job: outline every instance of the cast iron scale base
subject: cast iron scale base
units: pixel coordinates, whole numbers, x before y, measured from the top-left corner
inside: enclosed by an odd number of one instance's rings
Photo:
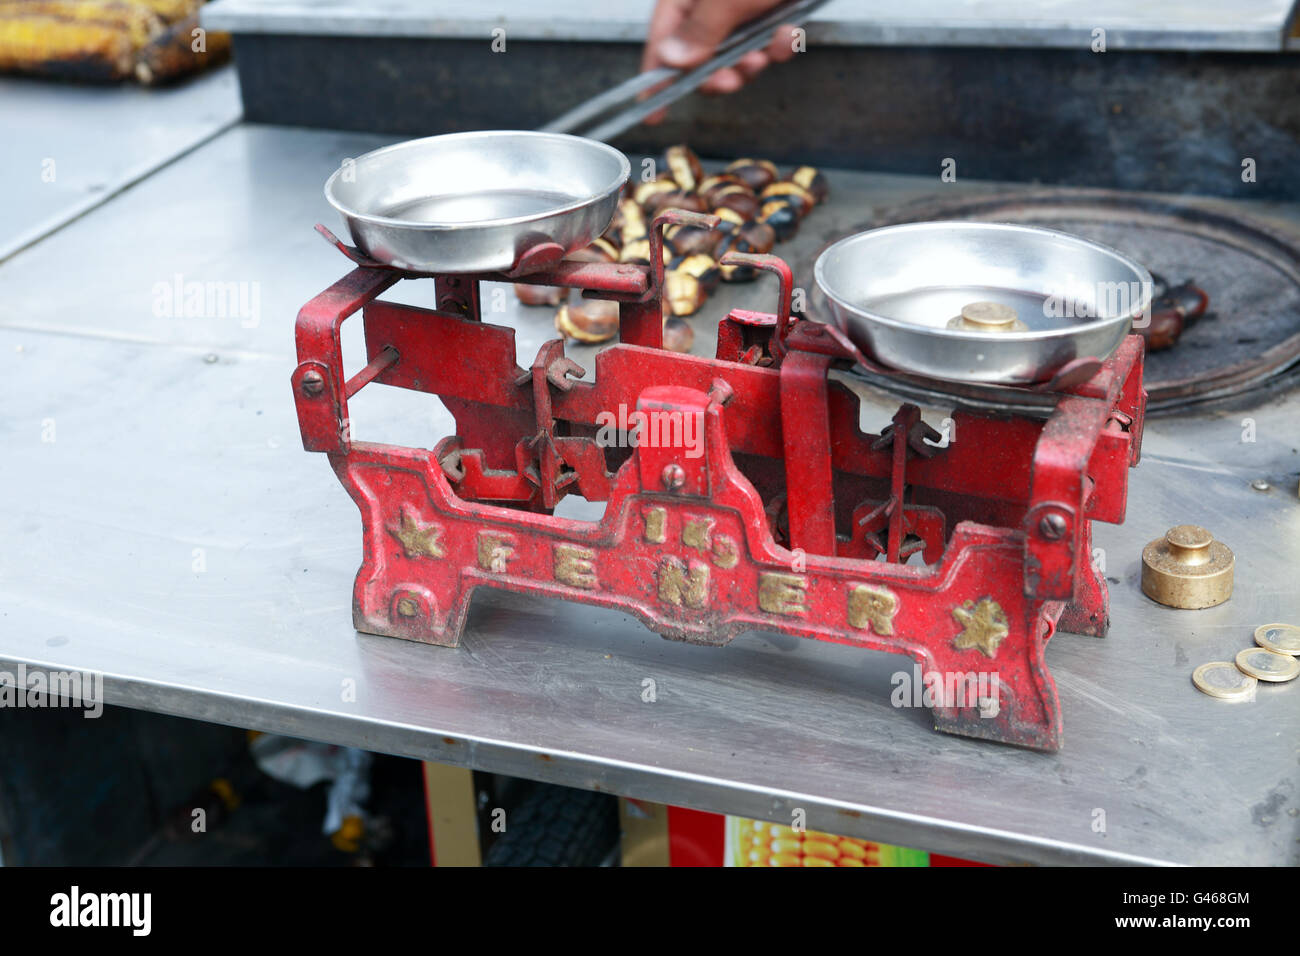
[[[941,448],[915,405],[903,404],[879,436],[860,431],[858,397],[827,373],[869,362],[834,327],[790,319],[791,270],[775,256],[734,257],[780,278],[780,303],[775,315],[736,310],[720,322],[716,358],[678,354],[661,348],[662,227],[671,222],[707,223],[710,218],[669,210],[652,229],[651,267],[560,261],[554,250],[532,250],[509,275],[433,276],[436,310],[382,302],[377,297],[402,279],[425,277],[373,263],[320,228],[358,267],[307,304],[296,319],[298,363],[292,382],[305,449],[324,452],[364,518],[364,559],[353,589],[357,630],[450,646],[458,643],[474,588],[488,586],[612,607],[635,615],[664,637],[720,645],[746,630],[766,630],[909,655],[935,680],[934,725],[944,731],[1045,750],[1060,749],[1063,719],[1043,650],[1056,628],[1102,637],[1109,623],[1107,584],[1092,562],[1091,521],[1123,522],[1128,468],[1138,462],[1145,400],[1141,337],[1131,335],[1105,363],[1083,363],[1035,394],[1037,413],[1013,414],[958,408],[951,414],[953,440]],[[517,366],[514,330],[481,322],[479,282],[506,281],[569,287],[620,303],[620,342],[597,355],[595,383],[586,382],[558,339],[545,344],[527,370]],[[457,431],[430,450],[351,441],[347,401],[370,382],[433,393],[455,417]],[[339,328],[360,309],[369,364],[349,380],[343,377]],[[635,448],[596,440],[601,428],[638,410],[648,424]],[[552,510],[569,493],[608,504],[597,524],[559,517]],[[973,700],[961,678],[987,674],[996,692]],[[925,564],[906,563],[919,550]]]

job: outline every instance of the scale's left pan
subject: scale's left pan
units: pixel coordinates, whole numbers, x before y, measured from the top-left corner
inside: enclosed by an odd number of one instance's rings
[[[372,259],[405,270],[446,274],[512,271],[531,250],[550,243],[569,253],[586,246],[609,226],[631,167],[623,153],[602,143],[569,135],[521,131],[485,131],[442,135],[404,142],[373,151],[341,166],[326,182],[325,197],[342,215],[355,245]]]

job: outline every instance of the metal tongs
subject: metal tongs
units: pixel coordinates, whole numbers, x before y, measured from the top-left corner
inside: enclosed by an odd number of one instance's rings
[[[780,5],[767,14],[744,25],[720,44],[713,57],[703,64],[689,71],[663,67],[636,75],[567,112],[541,128],[543,132],[570,133],[606,142],[632,127],[654,112],[674,102],[698,87],[717,70],[735,65],[746,53],[766,47],[775,28],[787,24],[799,26],[828,0],[794,0]],[[668,81],[669,85],[641,99],[641,95]]]

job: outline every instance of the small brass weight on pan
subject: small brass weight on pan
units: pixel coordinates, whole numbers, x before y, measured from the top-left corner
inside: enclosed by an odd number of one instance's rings
[[[1205,529],[1195,525],[1181,525],[1171,529],[1161,538],[1149,542],[1142,551],[1141,590],[1153,600],[1167,606],[1184,609],[1200,609],[1222,604],[1230,598],[1233,589],[1234,557],[1232,551]]]

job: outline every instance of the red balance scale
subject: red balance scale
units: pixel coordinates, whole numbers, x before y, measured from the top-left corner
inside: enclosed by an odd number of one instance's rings
[[[305,449],[324,453],[362,513],[365,553],[352,596],[354,624],[359,631],[455,647],[475,588],[490,587],[608,607],[632,614],[666,638],[722,645],[744,630],[763,630],[907,655],[928,675],[993,674],[995,694],[972,700],[961,681],[935,680],[934,723],[942,731],[1050,751],[1062,746],[1062,716],[1043,650],[1056,629],[1101,637],[1109,624],[1107,584],[1092,562],[1092,521],[1123,522],[1129,469],[1138,462],[1145,402],[1142,339],[1130,334],[1106,361],[1076,361],[1042,387],[993,389],[1011,408],[981,408],[957,394],[950,424],[961,439],[940,447],[916,404],[903,403],[880,435],[860,431],[858,396],[829,373],[873,364],[836,327],[790,317],[791,271],[780,257],[731,255],[729,261],[776,274],[780,292],[774,313],[734,310],[721,321],[712,359],[662,349],[662,230],[667,223],[709,224],[711,218],[669,209],[653,223],[651,266],[563,261],[554,247],[531,250],[510,272],[472,275],[411,272],[375,262],[319,227],[357,266],[301,309],[295,326],[299,364],[291,380]],[[556,340],[544,344],[528,369],[516,364],[515,330],[482,322],[479,288],[483,280],[567,287],[620,304],[620,342],[598,353],[593,383]],[[435,394],[455,418],[456,431],[429,450],[351,440],[347,401],[372,382]],[[620,407],[694,440],[607,444],[597,436]],[[360,311],[369,363],[349,380],[343,374],[339,326]],[[399,281],[434,283],[436,309],[379,301]],[[596,524],[555,515],[556,504],[571,494],[607,505]]]

